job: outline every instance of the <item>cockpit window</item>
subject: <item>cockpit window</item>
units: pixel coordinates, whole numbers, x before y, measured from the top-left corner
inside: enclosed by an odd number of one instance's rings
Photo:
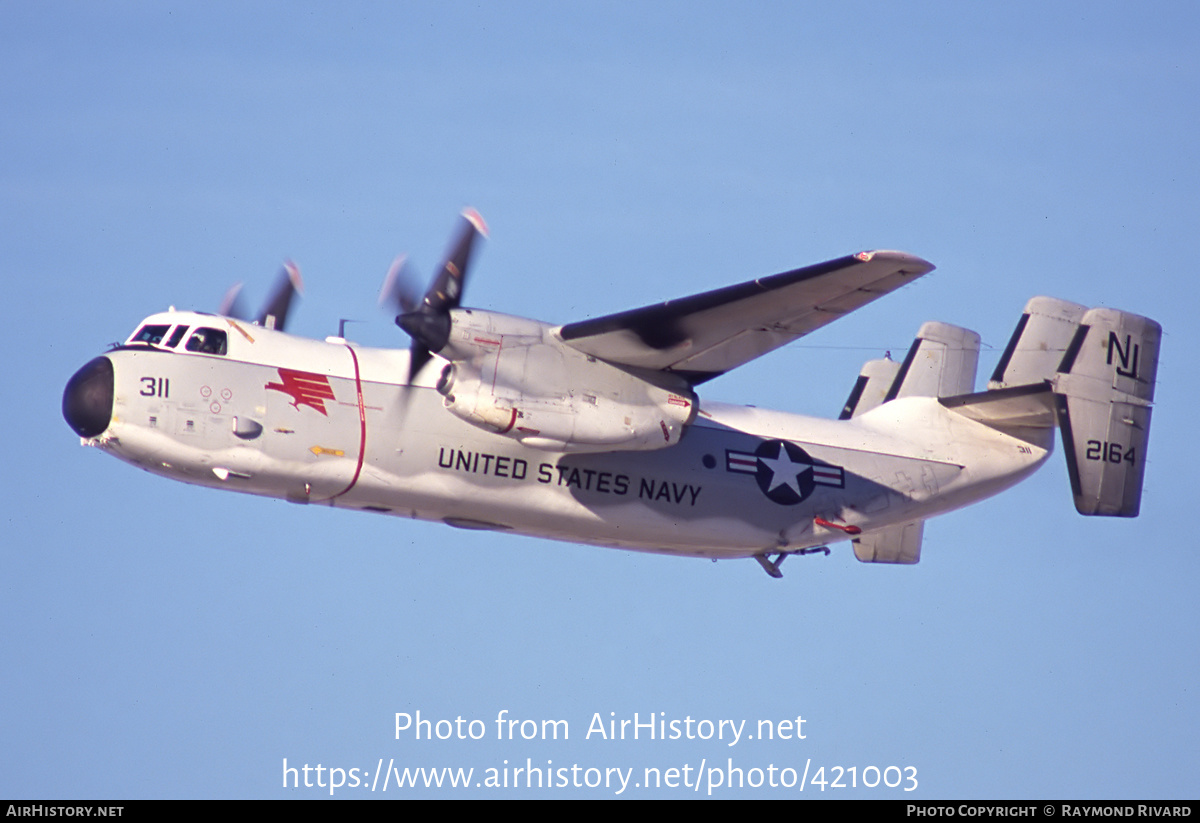
[[[185,325],[180,325],[175,327],[166,345],[171,348],[176,347],[183,338],[189,327]]]
[[[187,351],[207,354],[224,355],[227,351],[227,336],[224,331],[210,328],[199,328],[190,337],[185,347]]]
[[[168,325],[155,325],[147,324],[140,329],[130,341],[158,345],[171,327]]]

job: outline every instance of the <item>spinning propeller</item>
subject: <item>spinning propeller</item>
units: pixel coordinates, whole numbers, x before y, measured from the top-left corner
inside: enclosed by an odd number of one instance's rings
[[[462,224],[441,268],[422,297],[417,296],[416,278],[405,256],[398,257],[392,264],[380,295],[380,303],[399,312],[394,321],[412,338],[408,381],[410,385],[425,364],[448,344],[451,328],[451,310],[460,306],[471,254],[476,238],[487,235],[487,227],[479,213],[472,208],[462,211]]]
[[[264,327],[283,331],[294,295],[303,293],[303,284],[298,267],[291,261],[285,261],[270,295],[253,322]],[[243,284],[238,282],[226,292],[217,314],[247,321],[251,319],[245,309],[240,294]]]

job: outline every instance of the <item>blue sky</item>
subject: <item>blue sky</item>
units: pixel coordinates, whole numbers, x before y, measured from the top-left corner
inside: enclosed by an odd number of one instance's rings
[[[0,795],[42,797],[319,797],[328,790],[282,788],[282,764],[365,769],[391,759],[405,766],[643,768],[725,763],[744,768],[916,767],[918,789],[837,789],[824,797],[1196,797],[1200,766],[1196,583],[1200,570],[1190,526],[1197,388],[1186,366],[1196,327],[1189,255],[1197,224],[1198,12],[1187,3],[827,4],[612,3],[216,4],[6,3],[0,13],[0,262],[9,316],[4,492]],[[1147,314],[1165,327],[1142,516],[1132,521],[1076,516],[1060,457],[1006,495],[928,523],[922,562],[911,569],[862,566],[842,543],[831,556],[791,559],[777,582],[750,561],[709,563],[483,533],[214,492],[163,481],[80,446],[58,411],[64,382],[80,365],[166,305],[213,310],[230,283],[244,279],[255,303],[286,256],[300,263],[308,289],[291,328],[321,338],[352,317],[351,336],[368,345],[407,345],[373,301],[393,255],[405,250],[430,273],[462,206],[480,209],[493,233],[477,260],[466,303],[560,323],[634,307],[870,248],[903,248],[939,265],[931,277],[704,387],[702,397],[835,417],[863,360],[904,349],[924,319],[974,327],[985,341],[979,374],[989,375],[1028,296],[1043,294]],[[584,737],[593,716],[632,716],[721,720],[806,718],[804,741],[606,741]],[[569,741],[428,741],[394,736],[394,715],[419,712],[429,719],[567,719]],[[482,796],[613,796],[601,788],[479,791]],[[717,796],[822,796],[812,788],[720,790]],[[691,789],[641,789],[632,796],[692,797]],[[336,796],[397,797],[346,787]]]

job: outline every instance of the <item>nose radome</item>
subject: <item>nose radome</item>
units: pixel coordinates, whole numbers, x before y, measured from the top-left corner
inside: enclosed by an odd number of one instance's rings
[[[62,409],[65,420],[78,435],[85,438],[95,437],[107,429],[111,421],[114,392],[114,375],[112,363],[106,356],[99,356],[87,363],[70,378],[64,391]]]

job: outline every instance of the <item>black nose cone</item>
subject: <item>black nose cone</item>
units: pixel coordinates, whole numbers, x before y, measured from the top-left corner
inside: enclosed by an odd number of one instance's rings
[[[107,429],[111,420],[114,391],[114,375],[112,363],[107,357],[99,356],[90,361],[72,376],[66,386],[63,397],[62,409],[64,418],[74,431],[82,437],[88,438],[97,436]]]

